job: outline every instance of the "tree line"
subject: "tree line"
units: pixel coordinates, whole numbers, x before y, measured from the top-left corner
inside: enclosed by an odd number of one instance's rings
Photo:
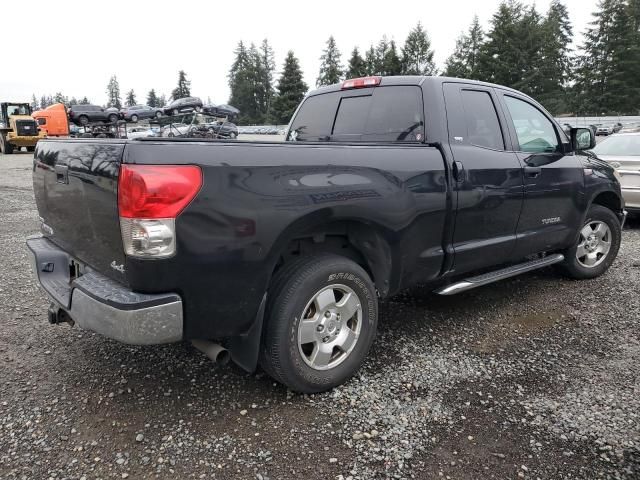
[[[583,44],[573,49],[574,29],[569,19],[568,10],[561,0],[552,0],[548,10],[542,14],[534,5],[526,5],[518,0],[503,0],[490,20],[489,29],[485,32],[476,16],[468,28],[456,41],[455,49],[447,59],[443,70],[439,71],[434,61],[434,48],[427,32],[420,22],[411,30],[401,46],[385,35],[363,52],[354,46],[345,65],[335,38],[330,35],[320,57],[320,66],[316,81],[316,87],[337,83],[345,79],[371,75],[441,75],[486,81],[514,88],[534,97],[554,114],[572,113],[576,115],[635,114],[640,113],[640,0],[601,0],[585,32]],[[234,60],[228,73],[230,92],[229,103],[241,111],[240,124],[286,124],[308,90],[299,61],[292,50],[288,51],[277,80],[273,49],[266,38],[258,46],[240,41],[234,52]],[[116,75],[110,78],[107,88],[107,106],[119,108],[136,104],[137,96],[133,90],[126,91],[124,103]],[[53,103],[90,103],[86,97],[79,100],[58,93],[54,96],[42,96],[39,101],[34,94],[31,102],[35,108],[43,108]],[[190,82],[182,69],[178,75],[178,83],[169,98],[173,100],[191,95]],[[166,105],[167,98],[152,89],[146,94],[146,103],[153,107]]]
[[[640,110],[640,0],[601,0],[585,33],[584,42],[575,51],[572,47],[574,32],[566,7],[561,0],[553,0],[544,14],[533,5],[526,5],[517,0],[506,0],[500,3],[485,33],[476,15],[467,30],[458,37],[454,51],[447,59],[443,70],[439,71],[434,62],[434,50],[428,34],[420,22],[413,28],[401,46],[386,36],[363,52],[354,46],[345,65],[334,37],[330,36],[320,57],[320,66],[316,82],[317,87],[337,83],[345,79],[371,75],[441,75],[492,82],[514,88],[534,97],[554,114],[598,115],[603,114],[638,114]],[[241,41],[235,51],[235,60],[229,72],[230,102],[242,110],[241,121],[247,123],[287,123],[307,89],[299,63],[293,52],[288,52],[276,86],[273,81],[273,52],[265,39],[259,48],[252,44],[248,47]]]

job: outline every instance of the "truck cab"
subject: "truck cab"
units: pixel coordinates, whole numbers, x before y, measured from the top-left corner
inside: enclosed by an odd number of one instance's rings
[[[65,105],[61,103],[48,106],[44,109],[33,112],[32,116],[36,121],[41,131],[44,131],[48,137],[53,137],[68,136],[70,132],[69,131],[68,114]]]

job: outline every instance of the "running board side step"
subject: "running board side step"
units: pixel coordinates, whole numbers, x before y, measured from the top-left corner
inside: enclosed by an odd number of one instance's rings
[[[436,290],[435,293],[442,295],[451,295],[482,286],[528,272],[561,262],[565,257],[561,254],[553,254],[541,258],[511,266],[495,271],[469,278],[463,280],[446,286]]]

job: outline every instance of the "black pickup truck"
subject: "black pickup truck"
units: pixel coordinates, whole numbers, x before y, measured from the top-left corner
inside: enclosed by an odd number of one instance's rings
[[[588,129],[571,129],[569,136],[538,103],[517,91],[491,84],[437,77],[366,77],[310,92],[294,114],[283,143],[188,139],[88,140],[42,140],[35,151],[33,180],[42,233],[27,240],[38,279],[52,300],[48,319],[53,323],[70,322],[126,343],[151,344],[190,340],[212,358],[229,359],[251,372],[260,364],[272,377],[299,392],[320,392],[344,382],[359,368],[375,338],[379,301],[415,283],[445,296],[553,264],[571,278],[585,279],[602,275],[618,255],[625,210],[616,173],[607,164],[582,151],[594,147],[594,133]]]

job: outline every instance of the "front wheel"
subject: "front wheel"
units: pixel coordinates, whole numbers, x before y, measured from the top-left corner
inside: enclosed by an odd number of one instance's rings
[[[110,114],[108,118],[109,123],[116,123],[118,119],[118,116],[115,114]]]
[[[130,119],[132,123],[137,123],[138,121],[138,116],[134,114],[134,115],[131,116]]]
[[[301,258],[286,265],[276,274],[269,292],[260,362],[262,368],[275,379],[295,391],[303,393],[313,393],[325,391],[343,383],[357,371],[367,354],[376,334],[378,310],[375,287],[365,270],[349,259],[335,255],[323,254]]]
[[[600,205],[592,205],[587,214],[584,225],[580,231],[575,245],[564,251],[565,259],[563,263],[559,265],[562,270],[567,276],[577,279],[586,279],[598,277],[607,271],[617,256],[621,240],[621,227],[620,222],[614,213],[609,209]]]

